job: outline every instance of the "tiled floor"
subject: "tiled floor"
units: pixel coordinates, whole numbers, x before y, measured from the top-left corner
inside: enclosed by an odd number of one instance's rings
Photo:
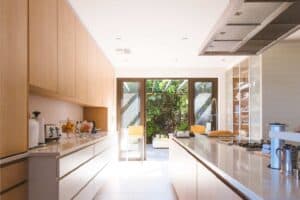
[[[152,144],[147,144],[146,149],[146,155],[147,161],[167,161],[169,158],[169,149],[156,149],[152,147]]]
[[[120,162],[111,168],[110,172],[112,173],[111,177],[107,183],[99,190],[97,196],[96,194],[95,200],[176,200],[176,196],[171,185],[169,181],[168,174],[168,161],[143,161],[145,162],[137,161],[123,161],[125,162]]]

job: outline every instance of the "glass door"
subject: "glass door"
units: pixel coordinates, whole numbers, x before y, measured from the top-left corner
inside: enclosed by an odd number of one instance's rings
[[[143,130],[142,136],[135,132],[135,137],[131,137],[130,133],[128,128],[134,126],[140,126],[144,127],[144,79],[118,79],[118,89],[117,106],[117,111],[119,139],[119,160],[140,160],[144,159],[145,145],[145,135]]]
[[[191,101],[190,105],[191,113],[190,111],[191,124],[203,125],[206,126],[207,131],[212,130],[217,130],[218,118],[218,102],[217,98],[218,90],[218,78],[208,78],[200,79],[190,79],[190,97]]]

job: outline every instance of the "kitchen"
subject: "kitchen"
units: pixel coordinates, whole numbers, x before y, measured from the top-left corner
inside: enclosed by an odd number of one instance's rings
[[[114,183],[124,187],[115,199],[144,199],[153,192],[156,199],[300,199],[299,157],[297,153],[299,146],[300,113],[297,108],[300,99],[299,86],[300,41],[299,32],[300,18],[298,12],[300,4],[296,1],[225,1],[212,3],[192,0],[188,7],[182,0],[174,3],[175,10],[166,4],[131,1],[139,8],[120,2],[104,2],[72,0],[0,0],[1,64],[0,165],[0,199],[114,199],[101,197],[114,192],[101,190],[109,179],[109,171],[118,165],[133,171],[154,164],[146,160],[118,162],[121,133],[119,80],[154,78],[161,79],[184,78],[190,81],[190,90],[193,80],[214,78],[218,80],[216,102],[217,107],[214,111],[216,127],[203,124],[204,131],[188,131],[188,138],[169,135],[168,160],[158,164],[169,165],[161,183],[169,184],[172,195],[164,197],[163,190],[156,189],[160,182],[148,184],[146,175],[141,173],[139,179],[143,180],[147,187],[131,193],[138,193],[137,197],[126,196],[126,183]],[[181,21],[176,17],[178,28],[162,20],[166,10],[173,17],[179,12],[188,19]],[[133,34],[137,15],[141,15],[145,29]],[[161,37],[150,38],[151,29],[161,30]],[[157,9],[152,21],[148,7]],[[123,22],[117,12],[127,14]],[[176,30],[187,28],[186,35]],[[200,44],[196,35],[203,32]],[[189,126],[200,125],[193,122],[190,117]],[[123,174],[130,173],[117,168],[114,173],[119,170]],[[194,27],[201,20],[202,28]],[[140,125],[146,126],[141,115]],[[114,24],[122,27],[118,32]],[[194,115],[191,106],[188,114]],[[175,34],[180,42],[174,42]],[[192,59],[186,54],[195,54]],[[132,44],[132,50],[126,47]],[[145,12],[137,12],[138,8]],[[137,168],[130,167],[137,164]]]

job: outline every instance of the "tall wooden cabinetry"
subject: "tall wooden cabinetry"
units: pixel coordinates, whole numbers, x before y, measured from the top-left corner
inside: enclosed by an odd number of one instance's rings
[[[0,3],[0,60],[0,135],[0,158],[2,158],[27,151],[27,93],[28,89],[27,87],[28,77],[27,73],[28,69],[27,60],[27,26],[28,22],[27,19],[28,13],[27,0],[1,0]]]
[[[87,69],[88,63],[88,37],[89,37],[88,33],[81,22],[77,19],[75,22],[76,27],[75,38],[76,38],[75,45],[75,62],[76,72],[75,81],[75,97],[78,101],[83,102],[87,102],[88,100],[88,67]]]
[[[27,161],[23,159],[19,161],[9,162],[12,156],[23,153],[27,151],[27,95],[28,89],[27,85],[28,81],[28,61],[27,57],[28,53],[27,47],[28,17],[28,7],[27,0],[0,0],[0,86],[0,157],[1,161],[0,166],[0,200],[9,200],[14,199],[23,200],[27,200]]]
[[[58,41],[58,0],[29,0],[29,32],[30,30],[29,38],[29,42],[30,80],[30,84],[40,88],[51,91],[56,92],[58,88]]]
[[[75,97],[75,46],[76,42],[75,40],[76,26],[75,22],[76,18],[75,14],[68,3],[64,0],[58,0],[58,93],[64,95],[68,97]]]
[[[29,5],[30,15],[29,19],[30,23],[30,87],[32,92],[52,96],[84,105],[102,107],[107,107],[106,100],[110,94],[106,88],[110,88],[113,92],[113,87],[112,83],[114,78],[113,68],[109,62],[101,61],[105,57],[95,41],[82,24],[69,4],[67,0],[29,0]],[[113,80],[109,81],[105,80],[106,76]]]

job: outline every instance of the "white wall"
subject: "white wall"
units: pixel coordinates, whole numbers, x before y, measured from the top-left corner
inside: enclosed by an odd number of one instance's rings
[[[68,119],[77,121],[81,121],[83,117],[83,109],[81,106],[67,102],[53,99],[45,97],[30,94],[29,99],[29,112],[31,113],[34,111],[40,111],[46,123],[52,123],[57,124],[59,121]]]
[[[204,68],[206,69],[200,68],[173,68],[164,68],[159,70],[155,69],[135,68],[130,69],[126,68],[116,68],[116,77],[119,78],[169,78],[218,78],[218,85],[219,91],[218,98],[219,112],[219,116],[218,125],[219,129],[225,129],[226,121],[226,112],[225,85],[225,73],[226,69],[222,68]]]
[[[263,103],[262,106],[263,110],[262,114],[263,120],[263,132],[266,137],[268,133],[268,123],[273,122],[280,122],[288,124],[291,131],[297,126],[300,126],[300,112],[299,108],[300,98],[300,42],[283,42],[271,48],[264,53],[262,59],[262,99]]]

